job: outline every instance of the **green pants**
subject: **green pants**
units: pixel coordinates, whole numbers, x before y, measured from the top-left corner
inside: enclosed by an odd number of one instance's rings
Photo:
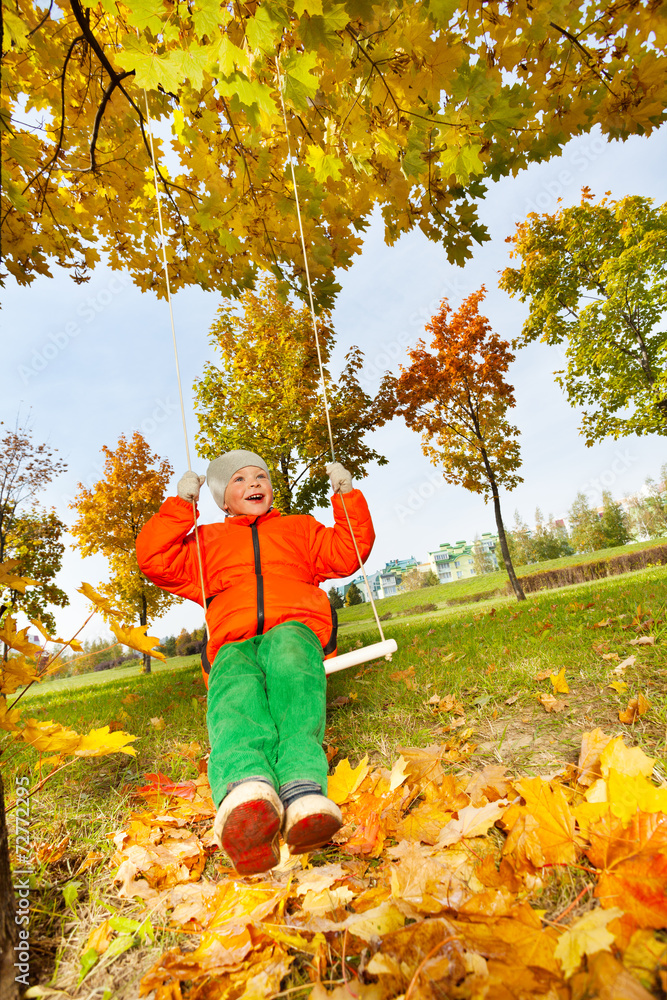
[[[328,763],[322,747],[326,710],[326,680],[321,642],[310,628],[300,622],[287,622],[270,629],[266,634],[223,646],[216,655],[209,677],[207,721],[211,751],[207,770],[216,808],[227,793],[229,784],[249,778],[266,778],[278,792],[281,786],[298,779],[314,781],[326,792]]]

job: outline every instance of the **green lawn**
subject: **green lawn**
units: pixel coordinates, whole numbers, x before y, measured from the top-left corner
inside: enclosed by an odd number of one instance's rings
[[[51,679],[47,678],[39,684],[35,684],[27,690],[23,698],[27,700],[48,696],[61,692],[72,692],[91,687],[95,687],[118,683],[133,678],[138,678],[143,676],[141,659],[129,666],[121,666],[102,671],[90,672],[71,677]],[[155,659],[151,659],[151,673],[159,675],[195,665],[199,663],[199,657],[193,656],[169,658],[166,662]]]
[[[435,603],[441,608],[462,603],[468,598],[472,601],[480,599],[480,595],[505,596],[509,582],[507,573],[503,570],[496,572],[400,594],[375,601],[380,616],[390,612],[394,615],[417,605]],[[609,559],[626,553],[655,547],[667,543],[667,538],[653,540],[564,557],[539,563],[516,567],[517,576],[522,577],[558,568]],[[370,604],[364,604],[338,609],[340,627],[366,620],[373,621]]]

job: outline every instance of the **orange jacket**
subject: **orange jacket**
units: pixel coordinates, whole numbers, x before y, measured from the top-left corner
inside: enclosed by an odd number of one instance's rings
[[[282,622],[296,620],[308,625],[318,636],[327,655],[335,650],[335,620],[326,593],[318,587],[323,580],[351,575],[359,566],[340,495],[332,496],[335,526],[329,529],[309,515],[284,515],[274,509],[259,517],[237,516],[198,528],[208,609],[207,618],[211,638],[206,649],[211,665],[218,650],[225,643],[243,640],[264,632]],[[166,590],[203,604],[191,504],[177,497],[168,498],[140,532],[136,545],[139,567],[152,582]],[[363,561],[369,556],[375,536],[370,515],[363,493],[355,489],[345,495],[344,502]]]

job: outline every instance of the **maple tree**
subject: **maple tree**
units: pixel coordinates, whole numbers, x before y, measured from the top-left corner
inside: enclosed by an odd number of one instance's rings
[[[0,610],[0,619],[9,607],[24,607],[33,616],[42,615],[50,627],[54,627],[52,615],[47,609],[49,605],[64,606],[67,602],[67,595],[52,582],[60,567],[64,548],[60,540],[65,527],[54,511],[44,511],[36,501],[35,497],[68,467],[64,462],[55,458],[55,451],[44,443],[35,445],[29,416],[21,423],[18,415],[12,429],[6,428],[0,442],[0,563],[12,559],[16,576],[38,577],[43,586],[29,595],[23,590],[4,588],[5,599]]]
[[[244,448],[260,454],[269,465],[277,507],[285,513],[310,513],[315,506],[326,506],[331,489],[324,467],[331,457],[314,332],[310,310],[281,300],[277,280],[269,275],[263,279],[257,291],[245,291],[238,305],[227,301],[221,306],[210,339],[220,359],[205,365],[203,376],[194,385],[200,431],[197,437],[198,453],[210,461],[229,449]],[[329,313],[323,312],[317,321],[322,360],[326,375],[330,425],[336,446],[336,457],[356,479],[364,477],[370,461],[385,465],[387,460],[364,442],[364,435],[382,425],[390,415],[386,407],[363,390],[356,375],[363,365],[363,354],[356,346],[349,349],[341,375],[332,381],[328,366],[335,341]]]
[[[529,304],[530,312],[517,343],[521,345],[537,340],[565,346],[565,369],[555,373],[571,404],[584,408],[581,429],[589,446],[608,435],[617,438],[631,434],[667,434],[667,351],[661,320],[667,306],[667,203],[654,208],[652,200],[632,195],[617,201],[606,197],[595,205],[589,188],[583,188],[580,205],[560,208],[554,215],[531,213],[507,241],[513,244],[512,257],[521,257],[521,266],[504,269],[499,286]]]
[[[231,5],[208,0],[177,6],[163,0],[132,0],[83,6],[79,0],[63,0],[44,9],[31,0],[11,0],[4,6],[3,177],[2,229],[5,266],[20,284],[51,271],[52,262],[71,270],[76,281],[84,280],[103,252],[114,267],[128,267],[140,288],[163,290],[157,256],[156,212],[149,177],[150,119],[157,123],[158,182],[164,202],[173,288],[192,282],[233,295],[252,283],[257,268],[270,269],[302,288],[303,273],[280,92],[282,82],[291,149],[297,157],[306,232],[318,300],[330,303],[335,290],[334,268],[350,266],[374,205],[380,204],[388,243],[415,226],[446,247],[450,259],[462,262],[487,234],[475,211],[487,182],[559,153],[567,140],[596,126],[613,139],[652,132],[664,120],[667,90],[667,15],[661,1],[580,4],[577,0],[564,0],[557,7],[505,0],[471,3],[302,0]]]
[[[515,405],[513,387],[504,379],[509,365],[514,359],[508,344],[492,331],[488,320],[478,312],[485,293],[483,287],[466,298],[455,313],[446,298],[442,300],[440,308],[425,328],[432,336],[430,352],[421,338],[415,348],[408,348],[409,367],[401,366],[399,376],[388,374],[383,381],[381,393],[405,420],[408,427],[422,434],[422,451],[433,463],[442,467],[445,480],[492,500],[501,553],[513,589],[518,600],[526,599],[515,573],[507,543],[499,497],[500,486],[511,491],[522,479],[518,472],[520,457],[517,428],[507,421],[507,411]]]
[[[182,599],[165,591],[151,583],[140,571],[136,557],[136,540],[142,527],[161,505],[172,471],[170,463],[153,453],[145,439],[139,432],[135,432],[130,440],[121,435],[115,450],[102,446],[105,456],[104,477],[90,488],[81,485],[71,506],[79,516],[70,530],[84,556],[100,552],[108,559],[111,576],[110,582],[100,585],[101,592],[111,600],[122,616],[139,620],[139,627],[145,627],[169,607]],[[151,653],[144,649],[144,672],[150,672]],[[121,642],[125,641],[112,624],[112,629]]]

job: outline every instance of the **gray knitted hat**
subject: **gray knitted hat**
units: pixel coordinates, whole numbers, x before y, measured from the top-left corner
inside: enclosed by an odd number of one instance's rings
[[[224,499],[226,488],[234,473],[248,466],[258,467],[265,471],[270,480],[270,472],[264,460],[258,455],[249,451],[238,449],[226,453],[214,460],[209,464],[206,477],[208,486],[218,507],[224,510]]]

